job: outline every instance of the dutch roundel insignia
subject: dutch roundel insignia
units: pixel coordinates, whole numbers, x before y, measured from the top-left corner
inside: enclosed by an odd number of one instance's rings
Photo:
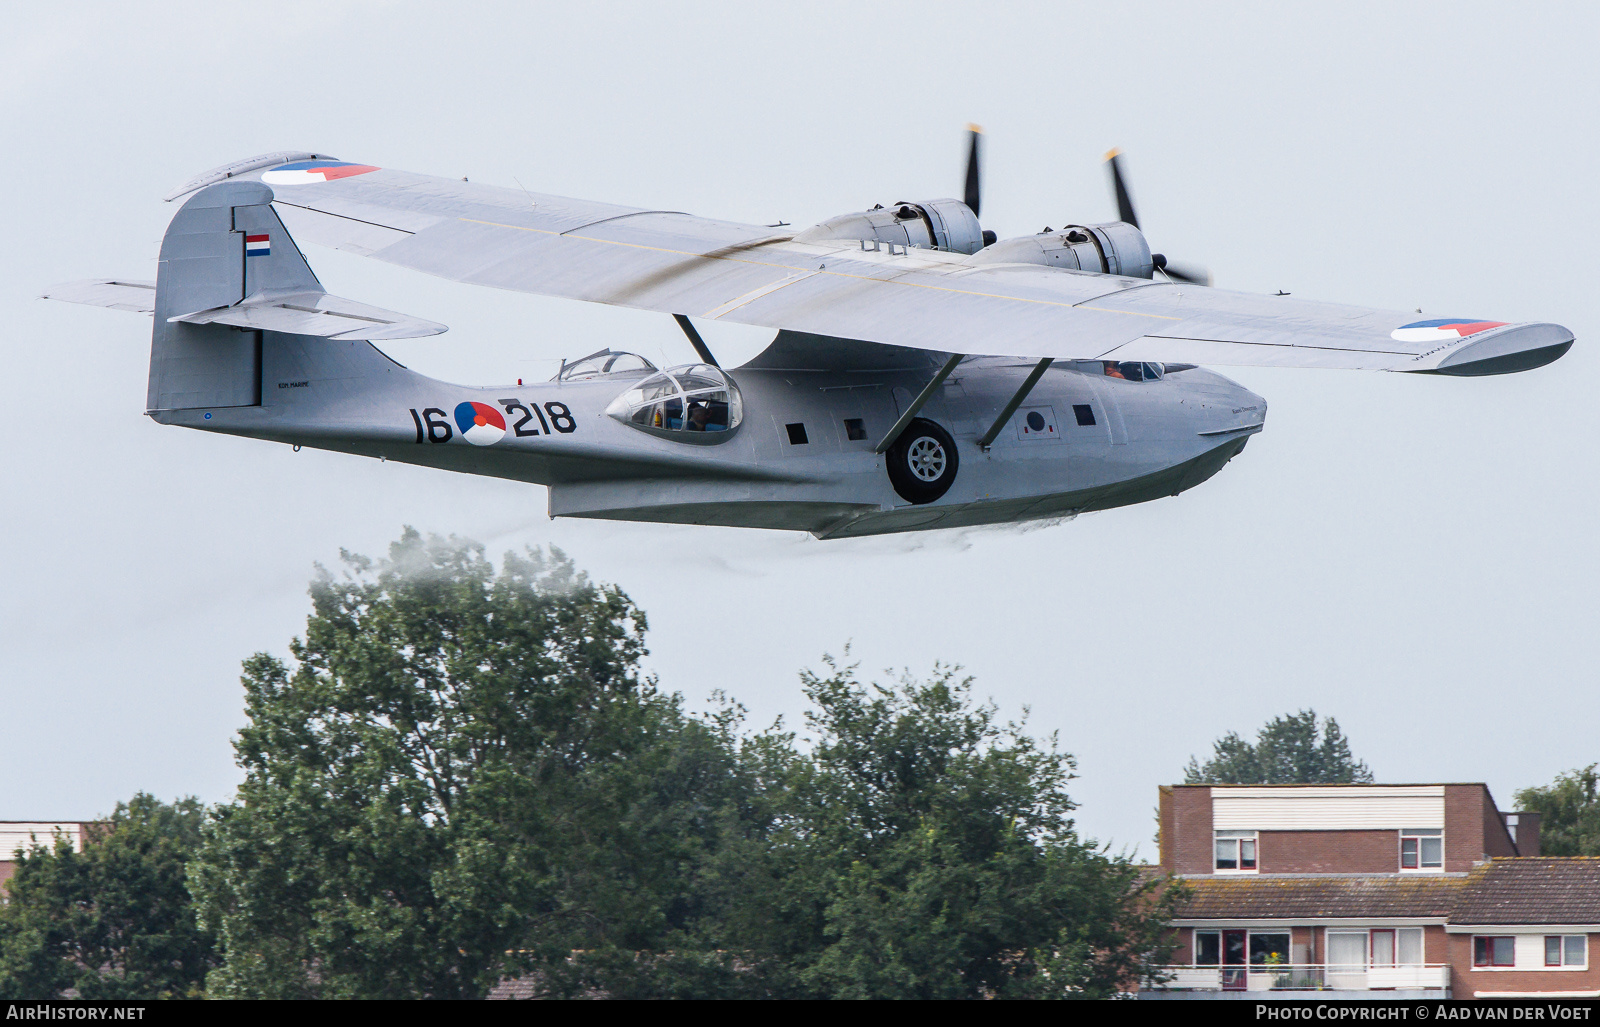
[[[454,409],[454,417],[460,433],[468,442],[478,446],[488,446],[500,441],[506,433],[506,422],[500,412],[488,405],[472,402],[462,402]]]

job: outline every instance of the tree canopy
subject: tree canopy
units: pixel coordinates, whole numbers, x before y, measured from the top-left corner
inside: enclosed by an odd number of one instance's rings
[[[642,671],[646,617],[620,589],[591,582],[559,551],[508,554],[496,570],[477,544],[407,531],[380,561],[345,553],[339,574],[318,571],[304,637],[289,643],[289,659],[259,653],[244,662],[247,722],[234,744],[245,782],[204,820],[192,801],[157,817],[142,797],[120,813],[102,846],[34,854],[18,873],[19,900],[0,922],[0,973],[31,973],[25,995],[121,986],[123,992],[271,998],[479,998],[509,977],[542,997],[1107,997],[1135,985],[1169,954],[1165,926],[1183,886],[1077,836],[1071,816],[1072,757],[973,698],[971,682],[949,667],[879,686],[835,660],[800,681],[812,708],[802,731],[745,729],[742,707],[724,698],[697,716]],[[103,862],[149,832],[145,819],[180,827],[147,921],[116,931],[71,925],[85,905],[103,919],[130,916],[88,882],[44,890],[44,877]],[[144,932],[166,941],[111,943]]]
[[[196,924],[186,880],[186,865],[199,848],[204,812],[199,802],[191,798],[168,805],[143,792],[118,806],[107,823],[95,825],[89,844],[77,852],[65,836],[38,840],[22,853],[7,887],[10,900],[0,905],[0,995],[15,998],[49,998],[71,993],[85,999],[170,998],[200,997],[207,972],[218,963],[214,939]]]
[[[638,674],[646,618],[620,590],[593,585],[560,554],[509,554],[497,574],[478,545],[405,533],[382,562],[345,554],[346,574],[318,576],[305,638],[290,643],[294,666],[260,653],[245,664],[247,723],[235,746],[246,776],[236,802],[219,808],[193,880],[201,915],[220,936],[228,959],[209,981],[216,994],[267,997],[467,997],[483,994],[505,971],[508,951],[530,958],[599,945],[646,947],[680,919],[689,901],[686,868],[705,844],[730,776],[719,739]]]
[[[1354,758],[1347,739],[1333,718],[1323,720],[1320,740],[1316,712],[1310,709],[1273,718],[1261,728],[1253,744],[1231,731],[1215,742],[1212,758],[1202,765],[1193,756],[1185,769],[1185,784],[1320,784],[1371,783],[1374,777],[1366,763]]]
[[[1550,786],[1525,788],[1515,794],[1518,809],[1541,813],[1540,848],[1544,856],[1600,856],[1600,774],[1595,763],[1584,768],[1560,774]]]
[[[719,945],[782,957],[800,995],[850,998],[1107,997],[1134,984],[1165,951],[1165,925],[1180,891],[1078,838],[1068,815],[1074,805],[1064,790],[1075,764],[1051,739],[1034,740],[1020,723],[1000,723],[995,706],[972,702],[971,681],[941,667],[925,682],[906,676],[891,685],[863,684],[851,667],[827,660],[827,675],[803,673],[811,745],[798,750],[790,736],[769,733],[754,740],[759,765],[777,772],[764,792],[771,816],[759,847],[731,847],[712,863],[716,880],[738,880],[715,919]]]

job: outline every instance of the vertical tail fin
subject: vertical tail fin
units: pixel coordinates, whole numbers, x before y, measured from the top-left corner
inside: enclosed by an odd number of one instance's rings
[[[323,288],[287,230],[270,204],[273,197],[269,187],[259,186],[267,196],[261,203],[233,204],[233,231],[243,235],[245,250],[243,292],[245,299],[265,295],[287,293],[324,292]]]
[[[271,206],[273,194],[269,187],[256,182],[225,182],[203,189],[188,200],[173,219],[162,242],[158,271],[147,409],[154,410],[260,405],[262,333],[218,324],[188,324],[172,320],[208,310],[232,306],[251,296],[275,293],[324,291]]]

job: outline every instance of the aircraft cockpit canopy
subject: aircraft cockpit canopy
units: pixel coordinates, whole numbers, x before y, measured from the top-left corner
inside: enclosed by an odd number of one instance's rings
[[[586,380],[609,374],[626,371],[655,371],[657,366],[641,355],[630,352],[605,349],[571,362],[564,362],[554,380],[563,382]]]
[[[621,395],[608,406],[606,413],[625,424],[674,441],[707,444],[725,441],[742,421],[742,400],[736,384],[719,368],[704,364],[690,364],[671,368],[646,378]]]
[[[1102,373],[1106,376],[1132,381],[1153,381],[1162,379],[1165,374],[1165,367],[1162,363],[1150,362],[1124,361],[1120,362],[1104,361],[1102,365]]]

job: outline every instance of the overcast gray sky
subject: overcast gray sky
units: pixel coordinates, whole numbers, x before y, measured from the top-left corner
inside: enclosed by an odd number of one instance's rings
[[[649,612],[651,669],[698,707],[713,688],[729,690],[762,722],[803,710],[795,673],[850,642],[865,671],[958,662],[1013,716],[1024,706],[1080,760],[1079,823],[1089,835],[1150,854],[1156,791],[1221,734],[1306,706],[1336,716],[1381,781],[1487,781],[1504,809],[1514,790],[1600,758],[1595,635],[1596,269],[1600,94],[1594,5],[1012,4],[111,4],[10,10],[0,48],[1,373],[9,399],[0,468],[0,819],[92,817],[139,789],[223,801],[237,781],[229,740],[241,721],[240,659],[302,631],[312,562],[334,563],[340,546],[377,555],[405,524],[508,548],[555,543]],[[1567,324],[1579,343],[1555,366],[1489,380],[1222,368],[1271,402],[1266,431],[1214,480],[1179,497],[1053,526],[825,542],[778,532],[547,520],[543,488],[156,426],[143,416],[149,320],[34,299],[49,283],[102,275],[150,277],[171,206],[158,198],[196,172],[256,152],[303,147],[362,162],[737,220],[804,224],[881,202],[958,194],[965,122],[988,129],[985,223],[1003,236],[1114,216],[1099,158],[1121,145],[1144,226],[1158,250],[1211,267],[1220,286],[1437,314]],[[549,376],[560,361],[609,345],[680,363],[691,354],[667,317],[460,286],[313,247],[307,256],[331,292],[450,324],[447,335],[388,347],[401,362],[448,380],[481,383]],[[725,362],[754,355],[770,333],[719,324],[702,329]]]

